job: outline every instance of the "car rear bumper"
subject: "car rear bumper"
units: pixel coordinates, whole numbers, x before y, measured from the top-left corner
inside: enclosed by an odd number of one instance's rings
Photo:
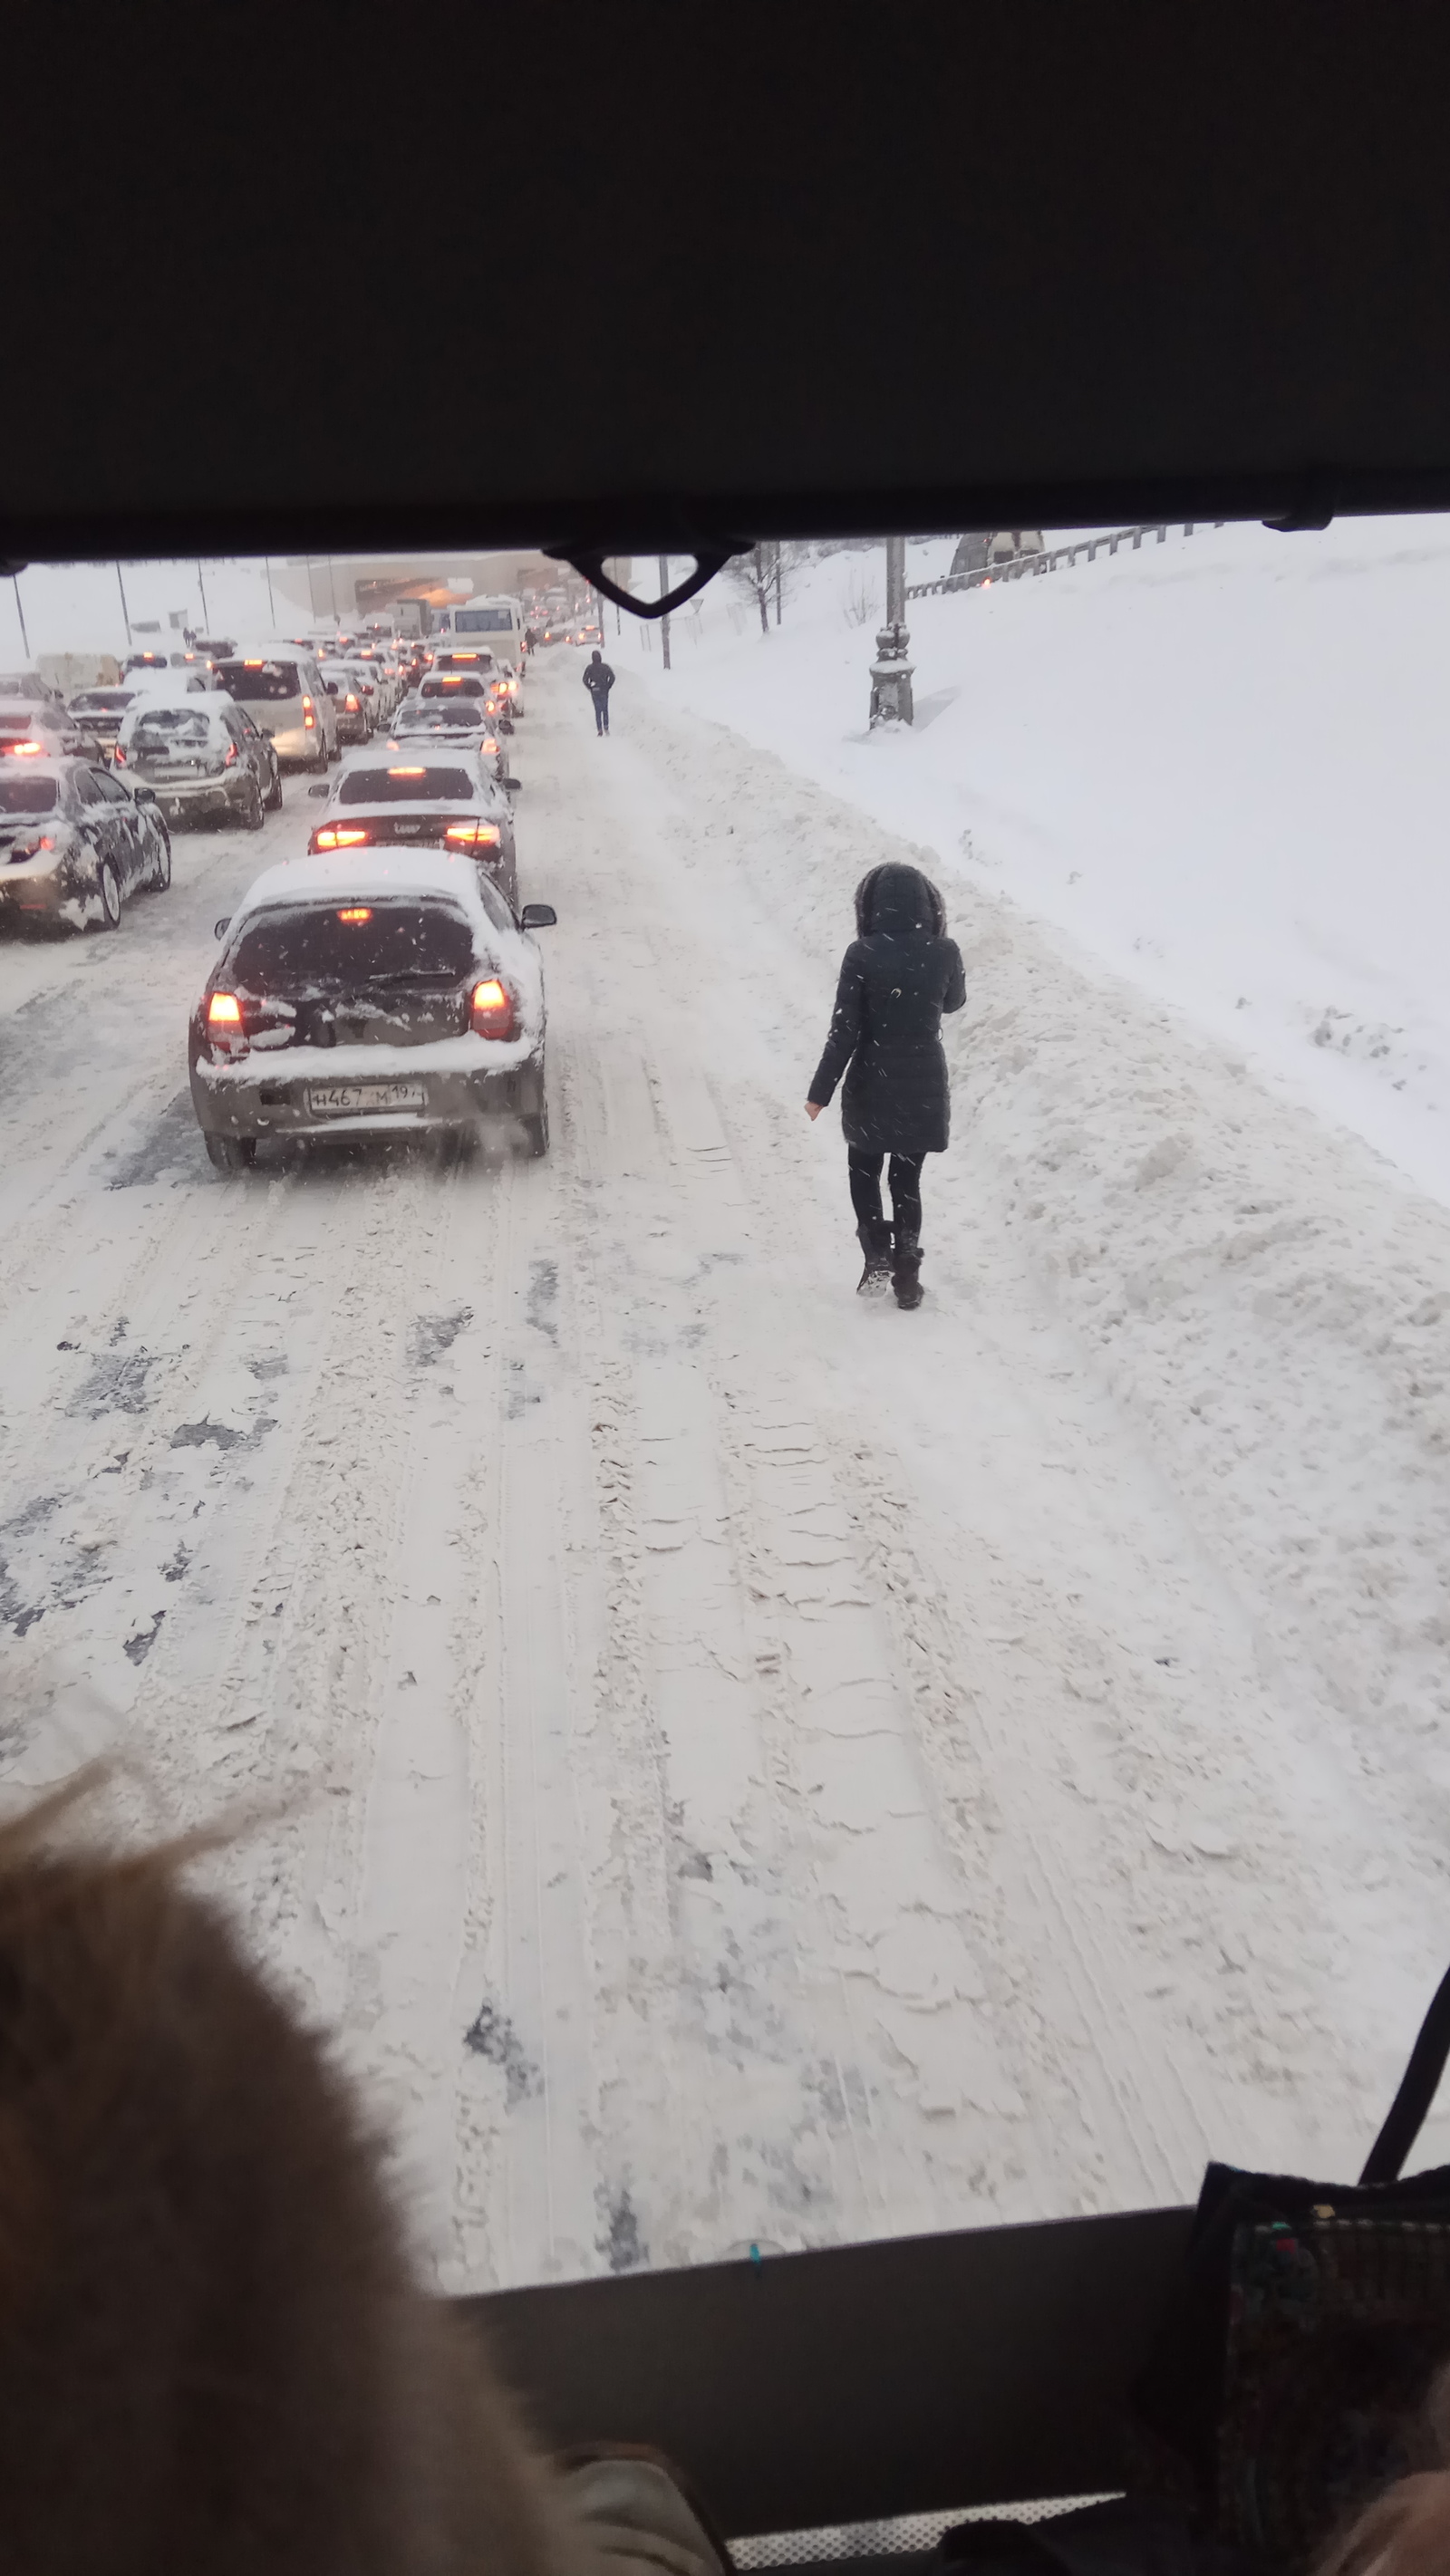
[[[316,1136],[340,1133],[386,1134],[402,1130],[472,1127],[501,1116],[523,1118],[542,1114],[545,1101],[543,1056],[540,1052],[500,1069],[460,1070],[402,1066],[391,1049],[387,1070],[374,1076],[349,1071],[349,1082],[407,1083],[422,1095],[419,1105],[362,1107],[319,1115],[311,1097],[328,1079],[314,1068],[301,1077],[284,1076],[275,1056],[219,1069],[198,1061],[191,1071],[191,1092],[198,1123],[205,1132],[236,1138]]]
[[[314,764],[326,737],[316,728],[308,729],[302,725],[285,730],[279,730],[273,733],[273,748],[280,762]]]
[[[58,862],[22,862],[0,867],[0,919],[63,921],[75,929],[100,916],[101,908],[94,865],[63,856]]]
[[[149,779],[135,773],[138,783],[149,787],[155,795],[158,810],[168,822],[215,817],[241,810],[247,802],[244,785],[233,785],[231,778],[204,779],[193,782]]]

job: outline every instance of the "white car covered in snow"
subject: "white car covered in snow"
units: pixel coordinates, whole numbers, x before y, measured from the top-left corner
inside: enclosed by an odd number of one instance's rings
[[[339,1133],[379,1134],[411,1129],[471,1131],[499,1118],[516,1123],[531,1156],[548,1151],[542,963],[529,932],[555,922],[551,906],[527,905],[520,918],[467,854],[393,847],[313,855],[272,868],[255,881],[236,912],[216,926],[223,947],[190,1024],[190,1077],[193,1102],[212,1164],[231,1171],[252,1163],[260,1140]]]
[[[509,797],[471,744],[458,749],[410,746],[394,742],[350,757],[331,787],[315,786],[308,793],[327,802],[310,836],[310,850],[317,854],[369,846],[436,846],[454,853],[468,851],[503,888],[511,904],[517,897],[514,827]]]

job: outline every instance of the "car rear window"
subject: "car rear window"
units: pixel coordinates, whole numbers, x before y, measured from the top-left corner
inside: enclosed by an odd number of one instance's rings
[[[445,902],[387,902],[370,905],[360,902],[292,907],[264,914],[244,929],[227,971],[248,991],[262,994],[300,984],[343,984],[352,989],[369,982],[463,979],[474,963],[473,935],[466,917]]]
[[[189,748],[204,747],[210,739],[211,725],[209,713],[184,707],[148,708],[138,719],[131,738],[133,748],[142,752],[181,746]]]
[[[243,658],[222,660],[217,667],[217,677],[235,701],[246,703],[285,701],[300,696],[302,691],[296,664],[289,660]]]
[[[56,779],[30,774],[22,764],[13,763],[0,770],[0,814],[44,815],[54,812],[59,801]]]
[[[393,802],[461,800],[472,803],[476,789],[466,770],[453,767],[403,765],[394,769],[368,768],[349,774],[339,783],[338,804],[375,806]]]
[[[447,673],[440,677],[429,679],[422,684],[420,695],[425,698],[485,698],[487,694],[484,682],[475,675]]]
[[[135,692],[123,689],[97,689],[81,693],[72,701],[72,712],[123,712],[132,702]]]
[[[467,609],[455,612],[454,630],[457,634],[511,632],[513,620],[510,611],[502,607]]]
[[[410,733],[433,735],[450,731],[480,733],[487,722],[486,710],[474,699],[447,699],[401,711],[394,720],[392,730],[399,738],[407,738]]]

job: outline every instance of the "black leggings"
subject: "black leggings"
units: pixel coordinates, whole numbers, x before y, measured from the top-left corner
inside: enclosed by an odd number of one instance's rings
[[[919,1237],[922,1219],[920,1180],[923,1156],[891,1153],[889,1169],[889,1185],[897,1236]],[[885,1154],[852,1147],[847,1150],[851,1200],[859,1223],[881,1223],[883,1215],[880,1181]]]

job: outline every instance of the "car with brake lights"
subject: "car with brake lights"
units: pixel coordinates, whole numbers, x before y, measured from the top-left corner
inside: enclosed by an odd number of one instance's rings
[[[372,730],[362,689],[345,666],[329,661],[322,665],[323,687],[333,704],[339,749],[366,744]]]
[[[235,819],[249,830],[260,830],[265,812],[282,804],[281,772],[275,746],[244,708],[220,691],[195,695],[147,691],[124,714],[114,748],[115,764],[130,779],[152,789],[168,821],[189,823]]]
[[[150,788],[134,788],[93,762],[44,756],[0,761],[0,917],[13,921],[28,920],[76,929],[118,927],[125,898],[142,887],[162,891],[171,883],[171,841]]]
[[[188,1036],[191,1095],[210,1161],[234,1173],[253,1163],[260,1142],[510,1127],[533,1158],[548,1151],[542,962],[530,933],[557,918],[548,904],[527,905],[520,916],[465,855],[390,845],[316,854],[271,868],[253,883],[235,913],[217,923],[220,952],[193,1015]]]
[[[327,795],[326,809],[314,825],[308,845],[312,854],[386,845],[433,846],[468,855],[515,900],[517,889],[515,835],[508,793],[484,770],[471,748],[460,751],[434,750],[426,758],[416,749],[392,741],[385,747],[348,762],[330,789],[312,788],[313,797]]]
[[[248,712],[253,722],[272,739],[279,760],[323,775],[337,752],[336,717],[322,680],[320,665],[310,645],[266,645],[218,661],[214,684]]]
[[[0,699],[0,758],[63,757],[67,755],[96,758],[101,748],[92,728],[72,716],[62,699],[25,697]]]
[[[501,747],[495,717],[486,695],[452,695],[445,689],[432,691],[427,678],[418,690],[410,693],[395,712],[389,738],[399,744],[414,743],[470,745],[473,753],[503,786],[516,790],[519,782],[506,774],[509,766]]]

